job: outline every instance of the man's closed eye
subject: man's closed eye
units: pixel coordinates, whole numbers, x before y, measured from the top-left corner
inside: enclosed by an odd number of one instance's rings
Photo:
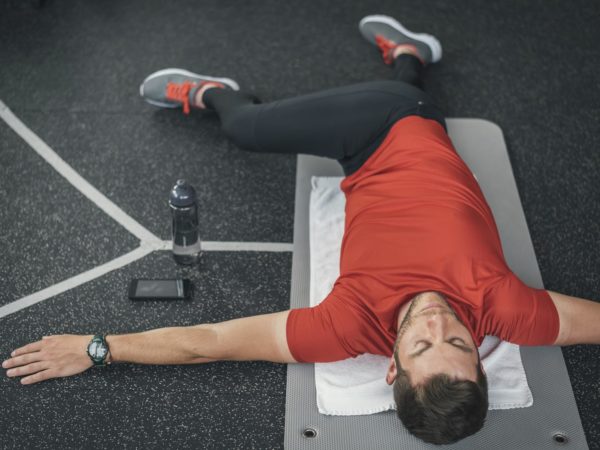
[[[472,349],[466,345],[463,339],[455,337],[453,337],[444,342],[453,346],[466,353],[473,353]],[[413,353],[408,356],[411,358],[415,358],[419,356],[429,349],[432,345],[430,341],[424,340],[418,340],[415,345],[424,344],[420,349]]]

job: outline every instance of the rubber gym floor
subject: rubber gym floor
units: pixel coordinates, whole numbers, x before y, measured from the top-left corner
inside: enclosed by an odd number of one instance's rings
[[[408,29],[437,35],[444,48],[443,60],[427,69],[425,87],[451,117],[478,117],[497,123],[503,130],[545,288],[600,302],[600,160],[599,3],[594,1],[397,1],[172,1],[4,1],[0,7],[0,101],[89,183],[163,241],[170,238],[169,188],[180,177],[193,183],[199,196],[201,238],[206,241],[292,244],[296,163],[294,155],[259,154],[240,151],[221,134],[216,116],[153,108],[139,97],[138,85],[152,71],[175,66],[203,74],[231,77],[265,102],[347,84],[390,77],[390,70],[358,32],[357,22],[367,14],[387,14],[400,20]],[[287,366],[263,362],[220,362],[193,366],[148,366],[125,364],[23,387],[16,378],[0,377],[0,448],[283,448]],[[0,360],[16,348],[50,334],[132,333],[160,327],[191,325],[289,309],[292,251],[206,251],[198,268],[176,267],[168,251],[158,251],[67,291],[0,317]],[[140,241],[81,194],[4,122],[0,120],[0,308],[137,249]],[[589,447],[600,448],[600,346],[579,345],[562,348]],[[132,302],[126,297],[129,279],[191,277],[197,289],[193,302]]]

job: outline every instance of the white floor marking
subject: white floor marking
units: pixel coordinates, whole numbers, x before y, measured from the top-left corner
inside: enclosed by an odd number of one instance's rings
[[[161,240],[127,214],[82,177],[41,139],[15,116],[5,104],[0,100],[0,117],[45,160],[77,189],[107,214],[140,240],[140,247],[128,253],[99,266],[39,291],[0,307],[0,318],[1,318],[76,287],[139,259],[154,251],[172,250],[172,241]],[[249,251],[272,252],[293,252],[293,243],[243,242],[232,242],[202,241],[201,247],[203,251]]]
[[[128,253],[101,265],[56,284],[0,307],[0,318],[4,317],[8,315],[33,305],[54,296],[69,290],[82,284],[97,278],[107,273],[122,267],[147,255],[155,250],[155,247],[151,245],[142,245]]]
[[[69,290],[137,260],[155,251],[172,250],[172,241],[151,240],[153,241],[142,241],[140,247],[126,254],[94,268],[8,304],[0,308],[0,318],[1,318],[37,303]],[[234,242],[202,241],[202,251],[249,251],[272,252],[293,252],[293,244],[281,243],[253,242]]]
[[[5,104],[0,99],[0,117],[43,158],[69,182],[96,205],[140,240],[159,240],[156,236],[149,231],[136,221],[94,187],[82,177],[41,139],[15,116]]]
[[[287,243],[252,242],[202,241],[201,242],[201,251],[249,251],[272,252],[293,252],[293,244]],[[172,250],[172,241],[162,241],[162,245],[156,250]]]

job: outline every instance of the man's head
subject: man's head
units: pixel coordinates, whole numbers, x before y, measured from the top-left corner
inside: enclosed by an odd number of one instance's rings
[[[401,308],[398,318],[399,326],[394,352],[386,378],[388,384],[394,383],[394,394],[399,418],[411,433],[427,442],[439,444],[445,444],[455,442],[478,431],[483,425],[488,408],[487,381],[481,366],[477,349],[468,329],[460,321],[442,294],[435,292],[425,292],[418,295]]]

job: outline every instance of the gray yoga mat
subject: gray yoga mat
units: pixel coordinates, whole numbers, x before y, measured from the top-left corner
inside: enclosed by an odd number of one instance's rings
[[[522,359],[534,400],[533,407],[518,409],[489,411],[484,428],[478,433],[454,444],[442,447],[450,449],[522,449],[526,450],[560,448],[579,450],[588,448],[560,347],[521,347]],[[524,282],[533,287],[542,289],[543,285],[501,129],[489,121],[478,119],[447,119],[448,132],[458,152],[475,175],[492,210],[500,233],[507,263]],[[328,416],[317,413],[314,364],[289,364],[287,375],[285,442],[285,449],[377,450],[388,449],[427,449],[440,447],[424,443],[406,432],[394,411],[364,416]],[[344,176],[341,168],[335,160],[307,155],[298,155],[295,206],[294,247],[291,290],[291,308],[309,307],[309,216],[310,180],[311,176]]]

